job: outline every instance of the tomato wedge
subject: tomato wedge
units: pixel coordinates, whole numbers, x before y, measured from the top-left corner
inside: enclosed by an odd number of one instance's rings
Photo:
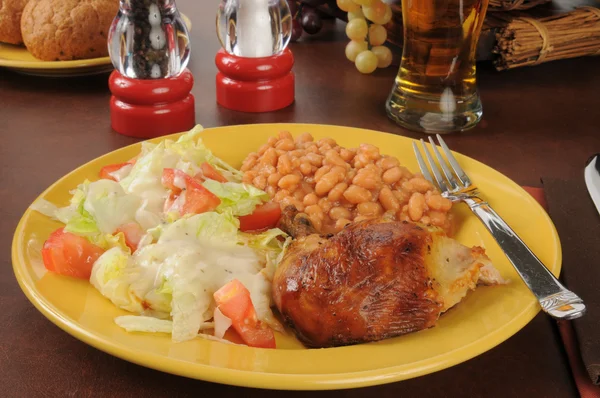
[[[136,222],[130,222],[122,225],[116,229],[115,234],[122,232],[124,234],[125,240],[126,245],[130,248],[132,253],[136,251],[139,243],[143,235],[143,231],[140,225]]]
[[[210,179],[223,183],[228,182],[228,180],[218,171],[211,165],[207,162],[203,162],[201,166],[201,170],[204,177]]]
[[[221,201],[218,197],[208,190],[199,182],[187,174],[185,179],[186,183],[185,200],[181,209],[181,215],[188,214],[198,214],[214,210],[220,205]]]
[[[131,164],[133,163],[127,162],[126,163],[122,163],[109,165],[103,167],[100,171],[100,178],[105,179],[109,179],[115,181],[119,181],[111,174],[119,170],[123,167]]]
[[[185,177],[188,175],[180,169],[164,168],[161,180],[162,185],[171,190],[176,195],[180,194],[182,190],[185,186]]]
[[[256,207],[253,213],[249,215],[239,217],[241,231],[254,231],[274,228],[277,224],[281,216],[281,208],[279,204],[275,202],[269,202]]]
[[[43,245],[42,252],[43,262],[46,268],[50,271],[63,275],[86,279],[90,278],[92,268],[94,263],[105,250],[93,244],[86,239],[77,235],[64,231],[63,227],[53,232]]]
[[[273,331],[266,325],[258,320],[256,312],[251,300],[250,293],[246,287],[238,280],[234,279],[214,293],[214,298],[220,311],[225,316],[231,320],[233,327],[247,345],[252,347],[269,348],[277,348]]]
[[[181,170],[168,168],[164,168],[161,181],[163,185],[171,190],[171,194],[165,204],[165,211],[167,211],[174,203],[178,196],[182,194],[185,187],[185,199],[180,208],[180,214],[198,214],[213,210],[218,207],[221,202],[219,198],[203,186],[199,180],[188,175]]]

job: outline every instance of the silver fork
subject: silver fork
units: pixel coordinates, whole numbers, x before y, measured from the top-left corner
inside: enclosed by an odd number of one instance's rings
[[[480,219],[497,242],[522,279],[538,300],[543,310],[554,318],[567,320],[581,317],[585,313],[586,307],[582,300],[574,293],[564,287],[552,274],[502,218],[495,212],[487,202],[479,198],[478,190],[461,167],[440,135],[438,133],[437,138],[448,162],[446,162],[431,137],[428,138],[434,154],[443,172],[443,177],[423,139],[420,140],[424,153],[431,168],[435,182],[415,142],[413,147],[419,166],[424,177],[438,186],[443,196],[455,202],[465,202],[474,214]]]

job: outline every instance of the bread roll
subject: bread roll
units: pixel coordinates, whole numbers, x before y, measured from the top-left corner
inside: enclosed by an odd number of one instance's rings
[[[94,58],[108,56],[107,43],[108,31],[113,20],[117,13],[119,6],[118,0],[32,0],[25,7],[21,20],[21,29],[24,43],[31,54],[38,59],[49,61]]]

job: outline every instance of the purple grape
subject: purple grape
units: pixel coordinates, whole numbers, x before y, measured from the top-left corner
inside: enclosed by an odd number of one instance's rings
[[[312,34],[316,34],[321,30],[322,26],[322,21],[320,17],[317,13],[315,9],[306,7],[304,7],[302,11],[301,23],[302,27],[307,33]]]
[[[295,18],[292,22],[292,32],[290,40],[293,42],[297,41],[302,35],[303,31],[302,27],[299,20]]]
[[[313,7],[317,7],[326,3],[327,0],[302,0],[303,3],[309,6]]]

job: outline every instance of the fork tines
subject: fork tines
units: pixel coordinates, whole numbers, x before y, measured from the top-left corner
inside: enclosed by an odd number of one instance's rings
[[[433,157],[428,149],[426,144],[422,138],[420,141],[429,165],[428,167],[416,143],[413,143],[413,147],[421,172],[426,179],[435,184],[436,182],[439,188],[442,193],[453,192],[469,187],[472,183],[464,171],[460,166],[458,162],[441,136],[438,133],[436,136],[439,143],[446,158],[443,157],[431,136],[429,137],[429,141],[436,159],[443,172],[443,176]],[[434,180],[429,170],[433,173]]]

